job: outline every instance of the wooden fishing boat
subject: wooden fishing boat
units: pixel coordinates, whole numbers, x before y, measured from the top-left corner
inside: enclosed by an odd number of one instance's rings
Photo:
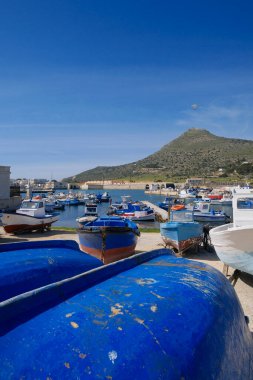
[[[198,222],[194,222],[193,217],[193,211],[185,209],[173,211],[171,207],[170,216],[170,221],[160,224],[160,230],[162,238],[165,243],[167,247],[171,247],[177,251],[178,253],[182,253],[188,249],[200,243],[202,239],[203,229],[202,225]]]
[[[98,258],[105,263],[109,263],[129,256],[134,254],[138,236],[140,235],[137,225],[133,222],[131,220],[119,217],[103,217],[91,219],[87,219],[82,227],[77,231],[78,233],[81,250]]]
[[[233,379],[248,380],[252,378],[253,362],[253,339],[248,327],[240,304],[233,288],[229,282],[220,272],[202,263],[172,256],[169,251],[164,249],[140,254],[112,264],[100,267],[73,277],[15,297],[0,304],[0,344],[1,378],[6,379],[96,379],[100,378],[109,379],[136,380],[151,379],[224,380]]]
[[[17,209],[15,213],[3,213],[1,218],[4,229],[7,233],[16,233],[20,232],[37,230],[42,231],[50,229],[52,224],[58,220],[58,214],[46,214],[45,207],[45,201],[42,199],[38,200],[24,200],[21,205],[19,209]]]

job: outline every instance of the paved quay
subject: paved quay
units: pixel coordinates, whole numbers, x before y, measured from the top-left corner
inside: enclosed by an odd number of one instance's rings
[[[14,235],[6,234],[1,226],[0,229],[0,243],[7,243],[25,241],[29,241],[57,239],[74,240],[78,242],[78,238],[77,234],[71,231],[53,230],[42,233],[35,232],[26,234]],[[249,319],[249,326],[251,331],[253,332],[253,276],[248,275],[243,273],[236,283],[234,287],[243,309],[244,313]],[[223,264],[216,255],[214,251],[208,252],[201,246],[198,252],[188,252],[185,257],[192,260],[202,262],[211,266],[222,272]],[[136,249],[137,252],[143,252],[164,247],[164,246],[160,233],[142,233],[138,241]],[[233,274],[233,270],[229,268],[229,275]]]

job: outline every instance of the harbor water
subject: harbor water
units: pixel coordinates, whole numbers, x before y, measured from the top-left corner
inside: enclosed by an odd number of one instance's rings
[[[156,205],[164,200],[165,196],[158,194],[150,194],[146,193],[142,190],[132,190],[110,190],[108,191],[113,203],[116,202],[121,202],[121,197],[127,195],[131,197],[132,201],[148,201]],[[64,210],[59,210],[59,220],[53,226],[64,227],[78,228],[77,224],[76,219],[84,215],[84,205],[82,204],[77,206],[71,205],[66,205]],[[106,215],[109,207],[109,203],[105,203],[98,204],[98,213],[100,217]],[[141,228],[159,228],[159,222],[142,222],[138,223]],[[232,216],[232,207],[222,207],[217,205],[211,206],[216,210],[223,210],[227,215]],[[93,190],[92,193],[97,194],[102,194],[101,190]],[[83,192],[79,190],[75,192]],[[87,193],[85,190],[83,193]],[[74,193],[74,191],[71,192]]]

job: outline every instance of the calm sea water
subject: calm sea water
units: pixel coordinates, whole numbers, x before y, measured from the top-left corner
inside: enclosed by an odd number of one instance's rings
[[[126,195],[130,195],[133,201],[142,201],[146,200],[156,205],[161,202],[165,199],[165,195],[151,194],[147,194],[142,190],[108,190],[108,192],[112,198],[112,202],[121,201],[121,196]],[[69,227],[77,228],[76,218],[83,216],[84,212],[84,205],[72,206],[65,205],[65,210],[59,211],[59,220],[53,224],[54,226]],[[98,211],[100,217],[106,215],[110,203],[102,203],[98,205]],[[140,227],[145,228],[159,228],[159,222],[141,222],[143,223],[138,223]],[[232,207],[225,207],[221,209],[230,216],[232,216]],[[93,190],[89,193],[102,194],[101,190]],[[217,210],[222,208],[217,206],[212,207]],[[77,192],[81,192],[79,189]],[[82,191],[85,193],[87,191]]]
[[[133,201],[142,201],[146,200],[154,204],[156,204],[164,200],[165,196],[161,195],[145,194],[144,190],[108,190],[109,195],[112,197],[112,203],[117,201],[121,202],[121,196],[127,195],[131,196]],[[72,206],[65,205],[65,210],[59,211],[59,220],[52,225],[57,226],[72,227],[76,228],[77,226],[76,218],[83,216],[84,212],[84,205]],[[98,212],[99,216],[105,216],[109,207],[109,203],[102,203],[98,205]],[[142,227],[153,228],[159,228],[159,223],[155,222],[145,222],[139,225]],[[86,193],[102,194],[104,192],[100,190],[93,190]],[[78,190],[77,192],[83,192]],[[82,191],[85,193],[87,191]]]

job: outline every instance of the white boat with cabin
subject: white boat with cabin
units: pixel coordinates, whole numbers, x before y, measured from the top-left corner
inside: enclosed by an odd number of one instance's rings
[[[15,213],[3,213],[1,219],[4,229],[8,233],[12,233],[37,230],[44,231],[45,229],[49,230],[51,228],[51,224],[58,220],[57,214],[46,214],[45,207],[45,201],[42,199],[38,200],[34,200],[24,200],[21,205],[19,209],[17,209]]]
[[[194,213],[194,221],[203,222],[216,222],[221,223],[229,221],[230,218],[225,212],[221,211],[217,211],[212,208],[210,202],[205,202],[201,201],[199,202],[195,202],[195,205],[193,209]]]
[[[210,232],[211,241],[220,260],[225,264],[233,268],[253,275],[253,189],[236,188],[233,192],[233,223],[227,224],[211,229]]]

